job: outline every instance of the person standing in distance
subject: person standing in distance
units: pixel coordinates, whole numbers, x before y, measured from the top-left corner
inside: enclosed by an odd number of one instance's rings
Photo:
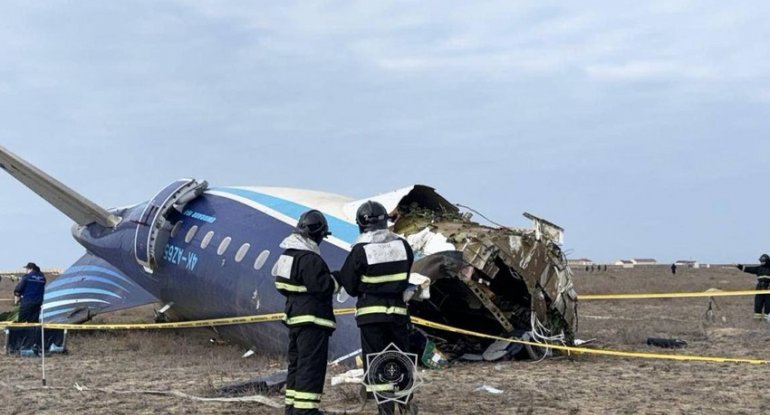
[[[388,213],[382,204],[372,201],[367,201],[358,208],[356,218],[360,233],[338,275],[340,282],[348,294],[357,297],[356,318],[360,331],[362,350],[366,372],[366,356],[384,350],[391,342],[403,352],[408,352],[408,330],[409,318],[404,296],[414,258],[412,249],[406,241],[388,230]],[[394,413],[394,402],[388,402],[379,406],[378,413],[389,415]],[[381,391],[389,385],[367,385],[367,392]]]
[[[18,322],[24,322],[35,323],[39,322],[41,307],[43,303],[46,279],[37,264],[30,262],[25,265],[26,274],[21,279],[14,289],[15,301],[20,303]]]
[[[737,265],[737,268],[747,273],[753,274],[757,276],[757,281],[756,290],[765,290],[770,289],[770,256],[767,254],[762,254],[759,259],[760,265],[758,266],[745,266],[741,264]],[[770,311],[770,294],[756,294],[754,304],[754,319],[759,320],[766,320]]]
[[[288,368],[285,397],[285,415],[319,415],[324,413],[318,409],[322,395],[327,366],[329,337],[336,328],[336,324],[332,306],[333,293],[338,290],[338,285],[320,254],[319,244],[330,234],[327,222],[323,214],[315,209],[302,214],[293,232],[281,242],[280,247],[285,250],[276,262],[272,270],[277,290],[286,297],[285,322],[289,329],[288,358]]]

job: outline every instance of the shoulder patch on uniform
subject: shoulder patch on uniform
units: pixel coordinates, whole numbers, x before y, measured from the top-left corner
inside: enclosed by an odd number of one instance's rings
[[[282,254],[278,259],[274,265],[272,269],[272,275],[275,277],[281,277],[286,279],[290,279],[293,262],[294,258],[291,256]]]
[[[373,265],[381,263],[402,261],[407,259],[407,252],[403,242],[401,239],[385,243],[371,243],[364,246],[364,250],[366,254],[367,262],[369,265]]]

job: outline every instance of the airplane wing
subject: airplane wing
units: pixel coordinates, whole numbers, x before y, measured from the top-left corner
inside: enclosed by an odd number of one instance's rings
[[[121,220],[106,210],[76,192],[31,164],[22,159],[0,145],[0,167],[51,204],[81,226],[96,222],[105,227],[113,227]]]
[[[46,286],[42,315],[44,321],[52,323],[77,323],[89,320],[97,314],[135,307],[160,301],[135,283],[127,276],[104,260],[91,254],[87,253],[64,272]]]

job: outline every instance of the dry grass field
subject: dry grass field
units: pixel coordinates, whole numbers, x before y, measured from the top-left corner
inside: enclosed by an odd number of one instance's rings
[[[509,361],[490,363],[458,363],[443,371],[422,371],[425,383],[415,396],[422,414],[752,414],[770,412],[770,395],[767,382],[770,366],[619,358],[583,354],[569,358],[561,357],[541,362]],[[209,342],[212,332],[199,329],[171,331],[99,332],[72,332],[69,338],[69,354],[46,357],[47,388],[41,386],[41,359],[0,355],[0,414],[279,414],[283,412],[255,402],[211,402],[153,393],[147,391],[175,391],[202,397],[212,397],[217,386],[281,369],[284,365],[281,356],[240,357],[244,350],[232,345],[216,345]],[[704,320],[708,298],[607,301],[581,301],[579,339],[597,338],[594,347],[645,352],[770,359],[770,324],[752,321],[752,297],[717,297],[716,323]],[[752,289],[754,278],[731,268],[682,269],[673,277],[665,266],[589,273],[576,269],[576,286],[579,293],[655,292]],[[356,408],[355,385],[331,386],[327,382],[324,409]],[[98,318],[102,321],[149,321],[152,315],[151,306]],[[688,347],[674,351],[645,345],[646,337],[669,337],[688,341]],[[0,285],[0,298],[10,298],[12,284],[4,279]],[[505,391],[501,395],[475,390],[483,384]],[[341,372],[344,368],[330,368],[331,373]],[[74,385],[84,386],[91,389],[79,391]],[[363,413],[376,413],[371,405]],[[271,396],[275,402],[283,401],[281,396]]]

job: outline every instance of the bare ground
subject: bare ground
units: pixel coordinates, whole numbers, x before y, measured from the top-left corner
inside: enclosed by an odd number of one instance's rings
[[[421,414],[754,414],[770,412],[767,380],[770,367],[765,365],[687,362],[617,358],[582,354],[539,362],[458,363],[443,371],[423,371],[424,385],[415,393]],[[182,397],[150,394],[145,391],[176,391],[203,397],[213,397],[215,388],[226,383],[270,373],[285,366],[281,356],[257,356],[241,359],[242,349],[232,345],[216,345],[209,342],[212,332],[197,329],[176,331],[72,332],[69,339],[69,354],[46,357],[47,388],[41,386],[41,359],[0,355],[0,392],[5,398],[0,406],[2,414],[279,414],[283,412],[254,402],[202,402]],[[597,338],[595,347],[645,352],[770,359],[770,324],[751,321],[753,297],[717,297],[716,323],[709,323],[703,318],[708,304],[707,298],[609,301],[584,301],[580,305],[579,339]],[[714,288],[729,290],[752,289],[754,278],[730,268],[682,269],[674,277],[666,267],[650,268],[587,273],[578,269],[575,282],[579,293],[699,291]],[[348,385],[331,387],[327,382],[324,409],[356,408],[356,386]],[[150,306],[99,318],[103,321],[149,321],[152,315]],[[672,351],[646,346],[646,337],[670,337],[688,341],[688,348]],[[12,284],[4,279],[0,284],[0,298],[9,298]],[[474,390],[485,384],[504,391],[501,395]],[[330,374],[341,372],[344,368],[330,368]],[[371,405],[361,413],[376,413]],[[76,384],[92,390],[77,391]],[[10,305],[0,301],[0,311]],[[279,403],[283,397],[272,396]]]

